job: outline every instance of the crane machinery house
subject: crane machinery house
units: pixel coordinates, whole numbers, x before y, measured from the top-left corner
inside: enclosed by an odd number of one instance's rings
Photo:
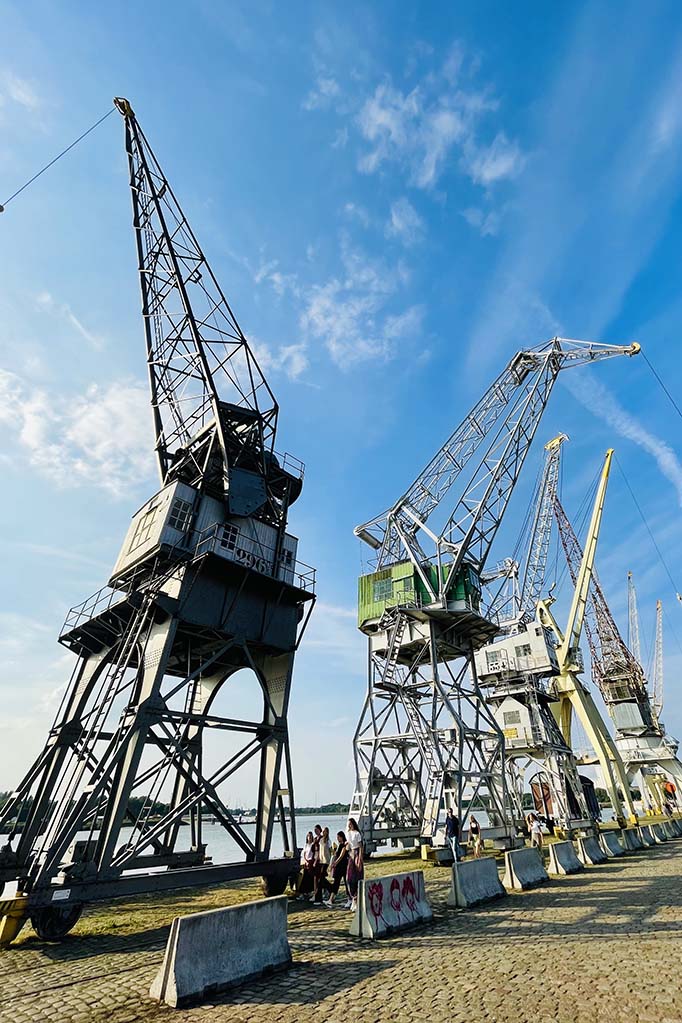
[[[359,578],[358,601],[358,627],[366,632],[376,631],[382,615],[388,607],[407,605],[414,608],[427,607],[431,610],[437,609],[441,602],[434,603],[421,575],[426,576],[434,592],[438,592],[438,568],[433,565],[424,565],[417,569],[412,561],[405,560]],[[478,615],[481,603],[481,584],[478,576],[472,566],[464,562],[450,583],[446,598],[442,603],[443,609],[452,612],[460,612],[467,615]],[[447,564],[441,566],[441,582],[446,585],[451,566]]]

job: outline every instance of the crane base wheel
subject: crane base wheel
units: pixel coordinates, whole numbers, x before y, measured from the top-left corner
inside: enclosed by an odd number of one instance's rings
[[[57,941],[64,937],[77,923],[81,915],[83,907],[80,903],[63,907],[49,906],[33,911],[30,915],[31,924],[38,937],[46,941]]]

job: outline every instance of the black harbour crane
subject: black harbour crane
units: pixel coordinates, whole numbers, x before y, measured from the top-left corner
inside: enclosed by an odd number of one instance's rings
[[[16,892],[0,903],[0,944],[10,941],[28,916],[40,937],[59,938],[74,925],[85,902],[149,891],[158,891],[262,875],[268,893],[283,892],[297,850],[287,717],[295,653],[314,604],[315,572],[297,562],[297,539],[286,531],[289,508],[302,492],[303,464],[275,452],[278,404],[127,100],[114,101],[124,120],[160,489],[134,515],[108,585],[69,612],[59,639],[78,659],[47,742],[0,815],[0,833],[11,836],[0,852],[0,882],[12,882]],[[262,711],[255,720],[244,720],[218,713],[215,702],[239,670],[247,668]],[[226,802],[226,782],[232,786],[256,763],[258,777],[255,834],[237,819]],[[238,862],[214,863],[205,840],[205,815],[221,826],[241,852]],[[221,734],[220,762],[209,764],[203,750],[208,732]],[[275,819],[281,824],[284,856],[270,857]]]

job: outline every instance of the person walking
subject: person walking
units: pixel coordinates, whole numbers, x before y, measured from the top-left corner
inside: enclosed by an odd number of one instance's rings
[[[328,908],[333,908],[335,898],[339,890],[342,881],[345,882],[348,865],[348,845],[345,833],[341,830],[336,837],[336,846],[327,874],[327,878],[323,879],[323,886],[329,895],[325,902]],[[350,905],[350,897],[347,904]],[[347,883],[346,888],[348,894]]]
[[[359,881],[364,877],[364,858],[363,837],[354,818],[349,818],[347,825],[348,863],[346,877],[350,900],[350,904],[347,908],[354,912],[356,908]]]
[[[446,841],[450,844],[454,859],[458,862],[461,858],[459,842],[460,823],[452,808],[448,808],[445,823],[445,833]]]
[[[475,817],[471,816],[469,822],[469,844],[472,846],[474,858],[478,858],[481,856],[482,846],[482,839],[480,826]]]
[[[528,820],[528,825],[530,834],[531,844],[532,847],[536,847],[541,851],[543,844],[543,836],[542,825],[536,814],[530,813]]]

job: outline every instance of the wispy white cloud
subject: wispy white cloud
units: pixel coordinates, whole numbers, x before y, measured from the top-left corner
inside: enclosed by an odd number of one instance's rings
[[[418,334],[423,316],[422,307],[414,305],[398,313],[389,310],[389,301],[408,277],[404,266],[388,267],[380,261],[370,259],[358,249],[352,247],[346,238],[342,245],[342,258],[344,273],[310,289],[305,297],[301,321],[302,328],[311,337],[322,342],[335,363],[345,369],[363,361],[378,359],[388,360],[394,356],[401,342],[407,342]]]
[[[282,370],[290,380],[298,380],[309,367],[309,361],[306,342],[301,342],[275,347],[257,339],[250,335],[249,343],[263,372],[267,373],[273,370]]]
[[[314,85],[304,100],[302,105],[305,110],[314,110],[327,108],[340,95],[341,91],[340,87],[335,78],[326,74],[322,73],[318,74]]]
[[[261,265],[253,275],[254,283],[259,284],[268,283],[280,298],[284,296],[287,292],[295,296],[299,294],[299,284],[297,276],[291,273],[284,273],[280,268],[279,260],[273,259]]]
[[[425,189],[433,188],[447,167],[464,171],[474,183],[489,188],[499,181],[517,176],[523,166],[524,158],[520,146],[499,130],[490,143],[482,140],[484,117],[496,111],[499,105],[487,86],[476,88],[462,85],[463,48],[455,44],[442,66],[423,75],[416,86],[405,92],[387,76],[365,100],[357,117],[358,128],[368,147],[359,160],[359,170],[373,174],[385,164],[396,163],[407,169],[411,185]]]
[[[104,340],[88,329],[76,315],[68,303],[58,301],[47,291],[43,291],[36,298],[39,307],[43,310],[64,320],[72,326],[82,338],[84,338],[93,349],[100,350],[104,347]]]
[[[25,110],[31,112],[37,111],[42,104],[37,91],[33,83],[7,69],[0,77],[0,97],[20,106]]]
[[[468,172],[474,182],[487,187],[502,179],[510,179],[516,177],[522,169],[525,161],[525,157],[517,143],[509,140],[504,132],[498,132],[490,145],[478,145],[468,146],[464,158]]]
[[[349,220],[358,222],[363,227],[369,227],[371,220],[370,215],[365,207],[355,202],[349,201],[344,204],[343,211],[345,217]]]
[[[331,144],[332,148],[337,149],[344,149],[348,143],[349,139],[349,129],[344,125],[336,131],[334,138]]]
[[[496,235],[498,233],[500,221],[500,215],[498,211],[494,210],[487,210],[477,207],[470,207],[462,210],[462,215],[466,221],[471,226],[477,229],[483,237]]]
[[[425,225],[423,220],[414,207],[406,197],[401,197],[391,205],[389,220],[385,230],[387,236],[397,238],[408,246],[415,244],[423,237]]]
[[[570,372],[562,378],[565,385],[579,402],[593,414],[605,422],[620,435],[630,440],[654,458],[660,471],[670,482],[676,490],[679,503],[682,507],[682,465],[670,445],[652,433],[639,421],[622,407],[613,395],[603,384],[592,377],[589,373],[583,372],[578,380]]]
[[[29,465],[64,488],[92,485],[102,488],[117,497],[123,496],[153,473],[152,436],[147,387],[130,380],[116,381],[104,386],[92,385],[84,393],[70,397],[41,388],[15,374],[0,369],[0,419],[9,442],[8,456],[14,457],[18,449],[27,459]]]

